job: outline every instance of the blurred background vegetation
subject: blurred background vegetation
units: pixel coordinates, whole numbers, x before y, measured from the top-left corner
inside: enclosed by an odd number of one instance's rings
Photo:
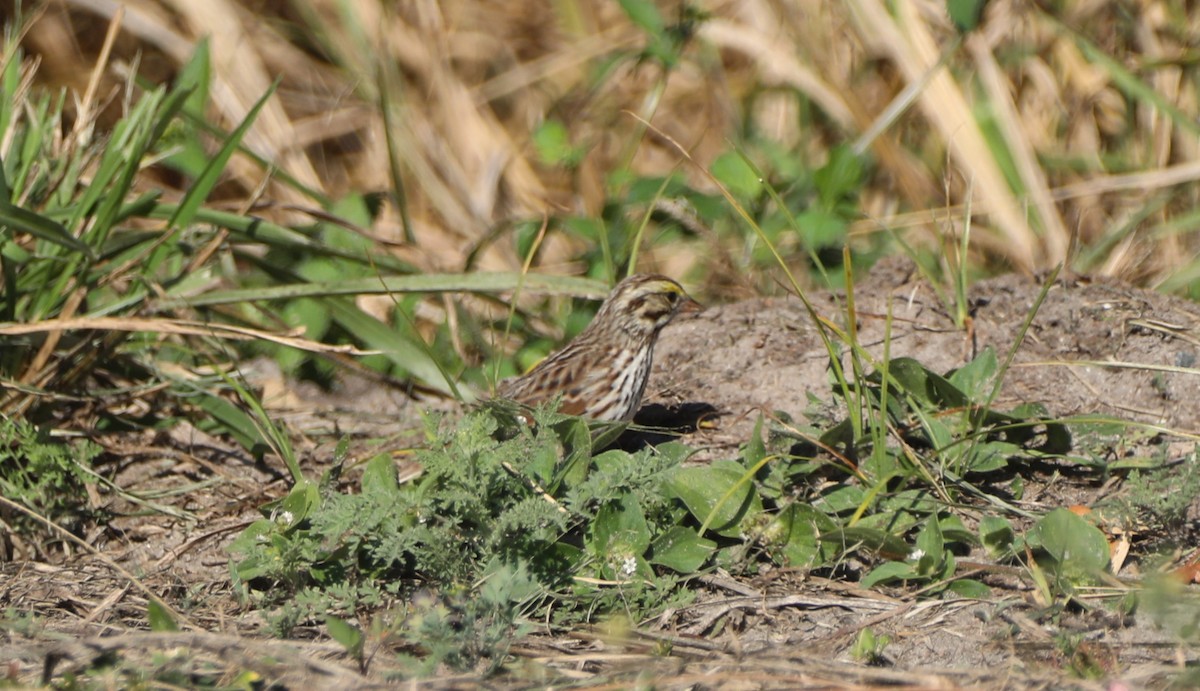
[[[199,196],[204,208],[189,220],[186,272],[195,283],[185,299],[155,303],[155,313],[273,329],[302,328],[308,339],[382,350],[358,361],[368,368],[445,391],[458,379],[479,390],[534,361],[588,322],[590,298],[633,266],[676,276],[703,300],[718,302],[783,291],[785,270],[807,287],[842,283],[846,255],[860,269],[887,254],[910,253],[934,276],[1043,271],[1063,262],[1071,269],[1195,296],[1200,146],[1196,84],[1200,16],[1183,0],[804,2],[780,0],[697,1],[459,0],[248,0],[4,1],[7,118],[0,124],[0,154],[11,168],[37,93],[62,114],[45,156],[79,156],[77,186],[86,187],[100,154],[143,93],[187,79],[195,88],[151,145],[138,152],[127,199],[161,189],[160,206]],[[327,380],[338,357],[259,342],[291,372]],[[117,233],[159,233],[181,219],[161,208],[120,216]],[[453,281],[485,272],[597,279],[532,284],[511,303],[515,282]],[[10,180],[12,204],[52,217],[45,194],[25,193]],[[255,231],[260,220],[307,238],[266,241]],[[230,141],[240,150],[215,171],[204,171]],[[267,291],[308,282],[323,288],[301,295]],[[386,284],[406,275],[442,282]],[[369,324],[384,324],[396,334],[373,334]],[[79,238],[88,228],[64,223]]]

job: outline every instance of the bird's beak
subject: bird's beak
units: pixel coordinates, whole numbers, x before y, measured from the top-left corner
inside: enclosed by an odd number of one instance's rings
[[[701,312],[705,309],[703,305],[688,296],[685,296],[683,301],[678,308],[678,314],[692,314]]]

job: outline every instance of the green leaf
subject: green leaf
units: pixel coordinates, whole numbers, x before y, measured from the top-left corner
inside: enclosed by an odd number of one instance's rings
[[[969,402],[968,397],[947,379],[929,370],[916,359],[901,356],[890,361],[888,369],[889,374],[899,386],[900,390],[912,396],[920,402],[939,408],[953,407],[957,408],[966,406]],[[871,380],[878,383],[880,378],[878,373],[872,373]]]
[[[816,249],[839,246],[845,242],[848,228],[846,221],[836,214],[820,209],[810,209],[796,215],[795,219],[805,245]]]
[[[371,458],[365,465],[361,485],[363,494],[375,492],[392,494],[398,491],[397,474],[395,464],[390,454],[380,453]]]
[[[1102,532],[1092,524],[1068,509],[1058,508],[1047,514],[1030,530],[1030,542],[1036,546],[1040,546],[1053,561],[1058,571],[1069,579],[1091,578],[1107,569],[1110,557],[1107,540]]]
[[[591,449],[603,449],[615,443],[628,428],[628,423],[620,422],[596,421],[588,420],[587,426],[591,434]]]
[[[690,574],[698,571],[718,547],[714,541],[700,537],[694,530],[680,526],[674,526],[653,541],[651,563],[664,566],[682,574]]]
[[[147,617],[151,631],[158,632],[165,632],[178,631],[179,627],[170,613],[157,598],[150,598],[147,605]]]
[[[582,159],[584,151],[571,144],[569,132],[564,124],[557,120],[546,120],[533,131],[532,140],[535,150],[540,160],[545,164],[553,166],[561,165],[570,167],[578,164]]]
[[[980,541],[993,557],[1007,556],[1011,554],[1015,537],[1015,533],[1011,524],[1007,519],[999,516],[985,515],[979,520],[979,535]]]
[[[209,391],[199,391],[200,395],[193,401],[211,417],[209,424],[199,423],[201,428],[211,430],[214,424],[233,436],[242,446],[256,456],[261,456],[270,448],[268,443],[251,416],[242,409],[229,401]]]
[[[813,179],[824,208],[831,211],[837,209],[840,201],[854,197],[862,186],[865,171],[862,158],[854,153],[852,147],[845,145],[839,145],[831,150],[829,159],[823,166],[814,172]]]
[[[895,561],[890,561],[882,564],[863,576],[859,585],[864,588],[870,588],[878,584],[904,580],[913,580],[920,577],[909,563]]]
[[[176,77],[176,82],[185,88],[189,93],[184,106],[184,111],[197,118],[202,118],[206,116],[205,109],[208,99],[208,92],[211,81],[211,60],[210,41],[205,36],[195,43],[191,57],[180,69]]]
[[[118,212],[122,207],[133,185],[133,181],[140,171],[140,162],[153,144],[158,141],[181,109],[192,90],[186,87],[177,87],[163,98],[160,94],[161,105],[146,117],[145,126],[132,133],[132,138],[116,154],[111,164],[119,171],[111,188],[101,190],[100,204],[93,217],[91,234],[95,239],[93,244],[102,244],[108,237]],[[145,100],[148,109],[158,105],[158,100]]]
[[[980,545],[979,541],[973,533],[967,529],[958,515],[952,514],[940,519],[939,523],[945,544],[959,544],[973,546]]]
[[[555,424],[551,427],[563,446],[563,458],[551,488],[556,491],[560,486],[576,487],[587,478],[592,460],[592,432],[586,419],[572,417]]]
[[[326,627],[330,637],[341,645],[350,656],[356,659],[360,657],[362,651],[364,638],[361,630],[342,619],[331,615],[326,615],[325,620]]]
[[[970,448],[970,455],[962,471],[973,473],[987,473],[1007,467],[1010,458],[1022,455],[1025,451],[1019,446],[1006,442],[982,442]]]
[[[46,217],[10,204],[6,199],[0,199],[0,228],[7,226],[17,231],[26,232],[35,237],[84,254],[90,258],[95,258],[92,249],[85,243],[71,235],[69,231],[62,225]]]
[[[240,124],[226,139],[219,151],[211,158],[205,169],[189,188],[168,224],[171,229],[185,228],[190,224],[196,213],[226,170],[229,160],[240,144],[245,134],[253,124],[260,110],[273,95],[279,83],[278,78],[254,105]]]
[[[991,588],[982,582],[971,579],[961,579],[952,581],[947,585],[948,589],[961,597],[979,599],[988,599],[992,596]]]
[[[283,529],[291,529],[300,525],[320,504],[319,487],[314,483],[306,481],[296,484],[279,503],[269,503],[263,508],[271,510],[271,516]]]
[[[835,531],[837,526],[828,516],[805,504],[794,503],[777,514],[768,528],[767,535],[774,537],[768,545],[768,550],[774,545],[782,545],[779,551],[782,557],[781,561],[784,566],[812,568],[821,565],[823,556],[821,535]]]
[[[926,520],[916,539],[916,571],[923,576],[930,577],[937,575],[940,567],[944,562],[944,541],[936,514],[931,514]]]
[[[884,530],[856,526],[834,530],[820,536],[821,541],[836,546],[844,550],[853,547],[863,547],[892,560],[900,560],[907,559],[911,551],[909,546],[900,538]]]
[[[715,178],[726,186],[736,195],[746,198],[757,197],[761,192],[763,183],[756,172],[744,159],[740,153],[732,151],[720,155],[711,165],[710,171]]]
[[[950,373],[948,378],[950,383],[965,394],[971,400],[978,403],[985,402],[991,392],[992,380],[998,369],[998,362],[994,351],[991,346],[987,346],[979,355],[970,362]]]
[[[653,452],[665,460],[664,466],[679,466],[689,457],[697,451],[680,442],[672,441],[653,446]]]
[[[664,33],[665,23],[663,18],[654,2],[650,0],[618,0],[621,8],[633,23],[655,37],[660,37]]]
[[[361,340],[369,348],[380,350],[389,361],[402,368],[424,384],[443,393],[452,394],[457,388],[451,376],[442,369],[425,344],[419,344],[400,332],[364,312],[346,299],[337,299],[326,302],[334,321]]]
[[[261,546],[269,537],[277,532],[278,527],[272,520],[261,519],[254,522],[239,534],[230,544],[226,550],[232,554],[247,555],[241,560],[237,561],[233,568],[234,574],[239,581],[246,582],[262,577],[274,572],[276,566],[271,556],[264,552]]]
[[[651,537],[645,517],[635,495],[627,493],[615,499],[605,503],[598,511],[592,527],[592,539],[589,545],[593,552],[599,554],[618,552],[623,554],[642,555],[650,547]]]
[[[739,523],[748,515],[756,515],[762,511],[762,503],[753,486],[749,472],[734,460],[719,460],[706,467],[682,467],[675,470],[670,476],[667,486],[674,495],[682,501],[692,515],[706,527],[725,537],[739,537],[742,531]]]
[[[835,486],[825,492],[812,503],[814,507],[829,515],[834,515],[856,511],[865,499],[865,494],[861,487],[853,485],[845,485],[841,486]]]
[[[979,25],[987,0],[946,0],[947,13],[959,31],[965,33],[972,31]]]
[[[752,468],[761,462],[767,455],[762,433],[763,417],[760,413],[757,419],[749,440],[743,447],[741,453],[742,464],[747,468]]]

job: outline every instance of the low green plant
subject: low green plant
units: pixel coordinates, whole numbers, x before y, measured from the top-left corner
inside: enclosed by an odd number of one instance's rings
[[[851,656],[855,659],[866,664],[881,665],[888,664],[883,652],[891,642],[891,637],[886,635],[878,635],[869,627],[863,627],[851,648]]]
[[[0,415],[0,495],[47,519],[72,528],[93,517],[91,509],[86,508],[87,486],[97,481],[90,465],[101,453],[100,447],[85,439],[69,440],[52,437],[47,427],[39,427],[23,419],[15,419]],[[23,532],[40,533],[45,527],[25,514],[0,509],[6,523]]]
[[[263,607],[290,603],[275,618],[282,631],[294,622],[328,614],[350,617],[360,608],[400,602],[427,588],[444,604],[454,602],[458,593],[477,595],[489,583],[508,583],[507,591],[522,591],[519,601],[550,608],[556,621],[576,621],[592,609],[606,610],[620,604],[644,613],[677,595],[674,578],[651,567],[660,562],[680,564],[682,550],[709,543],[693,536],[689,542],[675,529],[686,516],[663,488],[688,451],[676,444],[632,453],[615,450],[593,453],[593,431],[581,420],[546,412],[537,413],[531,426],[523,426],[501,409],[489,408],[470,413],[452,429],[431,429],[431,445],[417,454],[424,473],[414,482],[398,484],[391,456],[381,455],[367,461],[356,492],[295,492],[267,512],[232,544],[232,573],[243,595]],[[486,628],[514,619],[510,614],[474,611],[469,618]],[[470,605],[511,606],[516,601],[497,596]],[[537,587],[535,596],[516,586],[526,575]]]
[[[1176,462],[1170,462],[1165,456],[1169,445],[1162,444],[1157,458],[1152,458],[1140,468],[1136,467],[1129,471],[1124,492],[1102,505],[1117,511],[1126,523],[1156,534],[1171,535],[1180,530],[1186,520],[1188,508],[1194,504],[1200,495],[1200,447],[1184,455]]]
[[[687,580],[716,566],[744,574],[765,559],[781,565],[832,570],[850,551],[883,556],[888,560],[862,579],[865,585],[912,580],[974,596],[986,591],[978,582],[955,578],[955,549],[984,543],[1012,552],[1012,531],[991,523],[982,538],[967,530],[947,495],[970,496],[956,485],[931,482],[957,471],[965,478],[1003,468],[976,450],[966,455],[967,440],[982,448],[1005,435],[1004,459],[1044,455],[1052,421],[980,409],[966,392],[985,387],[971,366],[944,378],[921,369],[914,363],[894,361],[889,376],[896,393],[889,408],[891,425],[913,430],[907,445],[888,451],[890,464],[829,464],[824,451],[801,449],[803,439],[822,439],[820,448],[833,449],[844,436],[839,422],[822,437],[807,437],[794,428],[776,430],[767,446],[760,429],[735,458],[687,467],[688,449],[674,442],[633,452],[601,448],[601,430],[579,419],[539,409],[528,425],[503,404],[490,404],[469,413],[453,427],[432,420],[428,447],[415,453],[424,473],[414,481],[398,484],[390,455],[367,460],[355,491],[339,491],[334,483],[305,481],[243,532],[231,546],[233,578],[245,600],[269,609],[280,633],[299,623],[331,616],[348,621],[364,610],[407,608],[394,632],[451,664],[473,664],[495,652],[494,627],[520,627],[518,613],[565,625],[616,611],[635,621],[688,598]],[[475,622],[435,645],[413,628],[441,622],[440,607],[457,612],[454,620]],[[1037,547],[1067,567],[1057,526],[1049,521],[1037,534]],[[949,450],[918,471],[910,450],[918,437]],[[508,596],[479,599],[480,588],[493,581],[512,584]],[[432,609],[417,616],[409,603],[418,592],[432,592]],[[339,640],[353,648],[355,638],[339,623]],[[852,453],[878,454],[852,443],[842,446]],[[864,381],[864,390],[883,386],[881,377]],[[985,354],[977,368],[996,361]]]

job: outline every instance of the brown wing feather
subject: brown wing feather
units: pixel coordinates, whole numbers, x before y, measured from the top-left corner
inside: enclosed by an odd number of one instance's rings
[[[576,357],[577,343],[571,343],[561,350],[544,359],[523,376],[501,382],[497,389],[497,396],[532,406],[542,404],[562,393],[561,412],[578,416],[585,412],[588,400],[584,381],[588,373],[583,369],[583,358]]]

